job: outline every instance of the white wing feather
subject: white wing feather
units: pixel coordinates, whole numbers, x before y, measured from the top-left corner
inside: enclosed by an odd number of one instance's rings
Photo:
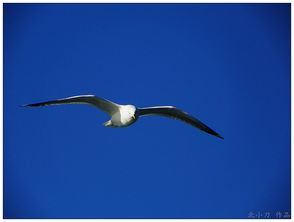
[[[68,97],[66,98],[55,100],[33,104],[23,105],[25,107],[35,107],[42,106],[55,105],[74,104],[86,104],[94,106],[99,109],[108,113],[111,115],[117,111],[119,110],[120,105],[112,102],[105,99],[100,98],[94,95],[80,95],[78,96]]]

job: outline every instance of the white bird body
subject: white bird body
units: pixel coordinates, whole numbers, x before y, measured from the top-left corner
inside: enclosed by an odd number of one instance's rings
[[[118,111],[114,113],[111,117],[111,120],[104,123],[104,126],[113,127],[125,127],[130,125],[134,123],[137,119],[135,116],[136,107],[132,105],[119,105],[119,107]]]
[[[86,104],[91,105],[99,109],[108,113],[111,119],[103,124],[104,126],[111,127],[125,127],[130,125],[134,123],[140,116],[153,115],[159,115],[175,119],[180,120],[197,128],[210,134],[223,139],[220,135],[198,120],[187,113],[180,110],[175,107],[171,106],[161,106],[141,108],[137,108],[132,105],[122,105],[114,103],[105,99],[100,98],[93,95],[80,95],[57,100],[26,105],[23,107],[35,107],[52,105],[75,104]]]

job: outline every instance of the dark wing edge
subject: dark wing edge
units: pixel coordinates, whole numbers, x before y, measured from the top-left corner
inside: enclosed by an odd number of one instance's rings
[[[139,116],[152,115],[159,115],[182,121],[195,127],[207,133],[222,139],[224,139],[224,138],[200,121],[187,113],[172,106],[163,106],[161,107],[152,107],[142,108],[138,109],[138,114]]]
[[[53,105],[75,104],[86,104],[94,106],[106,112],[110,113],[110,114],[114,112],[118,109],[119,105],[110,101],[100,98],[94,95],[79,95],[81,96],[76,96],[64,98],[63,99],[53,100],[50,101],[37,103],[24,105],[20,106],[21,107],[37,107]]]

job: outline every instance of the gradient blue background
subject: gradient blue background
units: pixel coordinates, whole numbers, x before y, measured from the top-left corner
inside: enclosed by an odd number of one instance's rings
[[[256,214],[270,212],[270,217],[276,218],[276,212],[290,213],[290,4],[4,4],[4,218],[247,218],[250,212]],[[174,105],[192,114],[223,136],[225,140],[211,136],[181,122],[161,117],[143,117],[135,124],[126,128],[106,128],[101,124],[109,119],[106,114],[90,106],[74,105],[34,108],[22,108],[17,105],[46,101],[80,94],[94,94],[121,104],[133,104],[139,107],[161,105]]]

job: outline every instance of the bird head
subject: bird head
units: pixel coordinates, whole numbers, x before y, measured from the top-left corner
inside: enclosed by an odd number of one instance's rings
[[[133,105],[126,105],[125,107],[130,116],[135,120],[137,118],[136,113],[136,107]]]

